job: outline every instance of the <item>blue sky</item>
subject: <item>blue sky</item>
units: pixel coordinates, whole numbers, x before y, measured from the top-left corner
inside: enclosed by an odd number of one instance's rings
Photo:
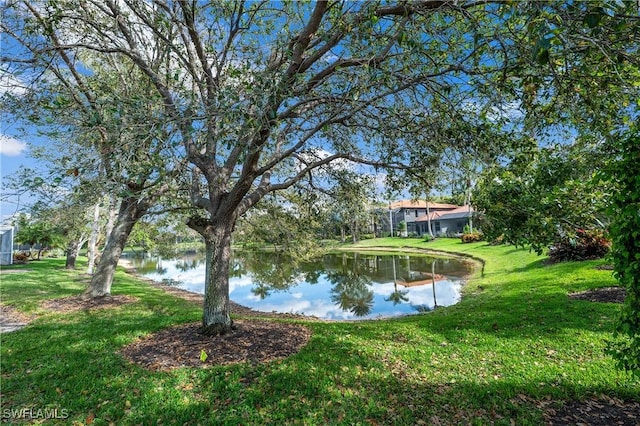
[[[13,175],[23,166],[33,166],[34,160],[28,157],[28,145],[23,139],[18,136],[18,126],[16,118],[3,111],[0,117],[0,174],[2,181],[0,187],[0,219],[4,219],[8,215],[13,214],[19,206],[17,197],[10,197],[7,199],[9,191],[7,189],[7,178]],[[7,94],[19,95],[24,92],[22,82],[5,69],[0,69],[0,96]],[[6,49],[6,43],[3,43],[3,50]]]
[[[0,175],[2,180],[0,186],[0,219],[4,220],[9,216],[17,212],[18,209],[25,208],[25,202],[28,202],[30,196],[26,195],[19,197],[13,195],[15,191],[7,188],[10,178],[16,174],[20,169],[25,168],[38,169],[38,161],[30,156],[30,144],[37,145],[42,144],[46,144],[46,139],[38,136],[18,136],[19,130],[17,120],[13,120],[9,115],[3,112],[0,121]]]
[[[34,167],[36,161],[27,156],[28,150],[27,142],[7,134],[7,130],[12,126],[3,118],[0,130],[0,173],[2,177],[2,186],[0,202],[0,213],[3,219],[7,216],[13,214],[20,207],[19,202],[20,200],[16,197],[9,197],[9,199],[5,199],[11,191],[7,189],[7,178],[13,175],[22,167]]]

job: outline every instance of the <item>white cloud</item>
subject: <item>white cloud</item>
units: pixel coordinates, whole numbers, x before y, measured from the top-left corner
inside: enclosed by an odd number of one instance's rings
[[[12,137],[0,133],[0,154],[8,156],[19,156],[24,152],[27,147],[26,143]]]

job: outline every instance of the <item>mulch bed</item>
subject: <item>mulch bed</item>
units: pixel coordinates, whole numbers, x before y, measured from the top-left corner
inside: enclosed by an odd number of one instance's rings
[[[82,311],[85,310],[101,309],[118,307],[128,303],[136,302],[139,298],[123,295],[109,296],[92,299],[87,299],[80,295],[47,300],[41,303],[42,308],[61,313]]]
[[[311,336],[311,332],[308,328],[298,325],[265,320],[235,320],[233,332],[218,336],[206,336],[200,333],[201,325],[197,323],[184,324],[166,329],[124,347],[119,353],[128,360],[151,370],[168,370],[180,367],[198,367],[246,362],[253,363],[260,363],[284,358],[298,352],[307,343]]]
[[[623,303],[626,295],[626,289],[623,287],[608,287],[604,288],[594,289],[577,293],[568,294],[570,298],[576,300],[585,300],[594,302],[615,303]]]
[[[609,270],[613,271],[614,269],[614,265],[608,264],[604,264],[600,265],[598,265],[594,268],[596,269],[599,270]]]
[[[640,403],[629,401],[625,402],[616,398],[612,398],[602,395],[602,396],[584,401],[571,401],[567,402],[561,407],[557,409],[548,409],[545,413],[546,424],[550,426],[571,425],[608,426],[620,425],[629,426],[636,426],[640,425]]]
[[[305,346],[311,336],[311,331],[307,328],[299,325],[268,320],[269,319],[314,319],[303,315],[256,311],[231,301],[230,305],[232,314],[244,316],[245,320],[234,320],[234,330],[230,333],[220,336],[206,336],[200,333],[201,323],[192,323],[168,328],[124,347],[119,353],[132,362],[152,370],[168,370],[181,367],[199,367],[247,362],[258,363],[281,359],[296,353]],[[151,284],[170,294],[198,305],[203,305],[204,296],[178,288],[151,282]],[[206,355],[205,361],[201,360],[202,350]]]

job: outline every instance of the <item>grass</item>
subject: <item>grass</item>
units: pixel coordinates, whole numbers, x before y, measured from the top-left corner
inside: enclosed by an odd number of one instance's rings
[[[150,372],[124,361],[116,351],[135,339],[171,325],[199,320],[201,311],[118,270],[113,293],[137,296],[140,301],[113,310],[54,315],[38,307],[41,300],[78,294],[84,287],[82,271],[64,271],[62,259],[48,259],[12,268],[29,268],[30,273],[1,275],[2,303],[39,316],[26,329],[1,335],[2,415],[7,420],[9,410],[63,409],[70,419],[58,419],[63,424],[314,424],[533,424],[543,424],[543,409],[565,400],[582,399],[602,394],[640,402],[640,383],[617,369],[604,351],[620,306],[571,300],[567,293],[615,284],[610,271],[595,270],[596,261],[545,266],[539,256],[510,246],[490,246],[483,243],[460,244],[459,240],[442,239],[427,243],[416,239],[389,238],[363,241],[356,248],[427,249],[462,253],[486,260],[483,276],[479,274],[468,283],[462,303],[430,313],[391,320],[342,323],[299,321],[313,329],[313,338],[301,352],[284,360],[258,365],[242,364],[204,369],[183,368],[169,372]]]

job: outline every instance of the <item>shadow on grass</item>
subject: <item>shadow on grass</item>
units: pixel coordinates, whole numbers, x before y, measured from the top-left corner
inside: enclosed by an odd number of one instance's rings
[[[266,365],[251,366],[241,365],[231,367],[176,373],[172,378],[184,374],[186,384],[180,399],[139,401],[148,410],[128,419],[133,422],[155,419],[174,419],[178,424],[187,421],[208,422],[220,424],[415,424],[420,421],[430,424],[500,424],[537,425],[543,423],[543,409],[553,405],[546,399],[571,399],[587,393],[614,394],[618,391],[607,386],[587,388],[579,384],[559,380],[544,385],[528,380],[479,379],[475,380],[444,381],[433,371],[417,375],[412,371],[396,365],[393,359],[373,356],[358,345],[337,337],[325,335],[315,337],[301,353],[287,360]]]
[[[428,354],[435,348],[426,338],[436,333],[453,343],[462,338],[462,322],[447,322],[447,317],[426,321],[428,315],[390,323],[314,324],[318,332],[300,353],[285,360],[259,365],[242,364],[204,369],[181,369],[166,373],[147,371],[128,363],[116,354],[119,348],[137,338],[165,327],[194,320],[195,312],[174,311],[166,306],[165,296],[147,296],[143,301],[110,311],[91,311],[62,316],[55,322],[43,320],[15,334],[2,337],[3,407],[55,407],[67,409],[74,420],[122,424],[186,424],[206,422],[221,424],[413,424],[420,419],[428,423],[459,424],[483,423],[508,424],[514,418],[517,424],[541,424],[542,415],[534,400],[517,398],[520,393],[541,400],[545,398],[570,398],[589,392],[612,394],[621,392],[606,385],[588,388],[560,379],[542,386],[532,378],[517,381],[491,378],[470,380],[473,374],[460,377],[457,382],[443,376],[443,372],[429,366]],[[415,343],[425,349],[424,359],[405,360],[393,351],[395,342],[403,341],[394,332],[408,329],[412,325],[423,331]],[[357,339],[367,339],[367,345],[357,345]],[[498,312],[492,312],[487,318],[498,319]],[[518,337],[509,332],[499,337]],[[468,327],[480,329],[479,322]]]
[[[547,258],[543,258],[536,260],[527,264],[525,266],[514,269],[515,272],[526,272],[544,267],[547,265]]]
[[[123,405],[130,390],[129,385],[136,384],[141,391],[146,391],[144,383],[153,386],[152,374],[130,364],[115,353],[120,347],[157,330],[182,322],[194,321],[196,317],[186,310],[166,311],[158,308],[152,297],[143,302],[108,310],[86,311],[63,315],[53,314],[42,317],[23,330],[2,336],[2,380],[3,406],[10,408],[29,406],[40,408],[65,408],[72,415],[79,412],[111,411],[108,405],[115,405],[120,399]],[[142,310],[140,304],[147,308]]]
[[[616,306],[568,300],[566,293],[572,283],[554,284],[554,275],[571,271],[568,267],[547,268],[535,286],[514,282],[513,288],[502,284],[499,292],[486,291],[458,305],[433,313],[388,321],[357,323],[313,323],[314,337],[300,353],[285,360],[259,365],[242,364],[204,369],[181,369],[165,373],[147,371],[128,363],[116,353],[123,346],[140,337],[169,326],[200,319],[202,309],[120,274],[114,284],[114,293],[139,297],[141,301],[115,309],[45,315],[27,328],[2,337],[1,351],[3,408],[66,408],[75,422],[103,424],[198,424],[415,424],[419,419],[428,424],[512,424],[542,424],[542,413],[537,401],[547,399],[569,399],[593,392],[639,398],[638,386],[614,385],[615,379],[595,377],[583,381],[570,377],[582,367],[578,361],[563,365],[555,358],[573,355],[547,353],[555,342],[611,331]],[[446,371],[430,362],[435,353],[447,369],[468,367],[471,371]],[[597,342],[586,341],[569,348],[601,350]],[[596,286],[598,276],[593,276],[579,286]],[[28,297],[40,298],[35,288],[28,288]],[[593,374],[609,374],[611,370],[595,368]],[[77,295],[77,285],[57,291],[73,291]],[[464,358],[458,363],[446,361],[456,356]],[[563,368],[570,368],[568,377],[563,377]],[[517,374],[502,370],[518,368]],[[485,366],[489,375],[479,374]]]

